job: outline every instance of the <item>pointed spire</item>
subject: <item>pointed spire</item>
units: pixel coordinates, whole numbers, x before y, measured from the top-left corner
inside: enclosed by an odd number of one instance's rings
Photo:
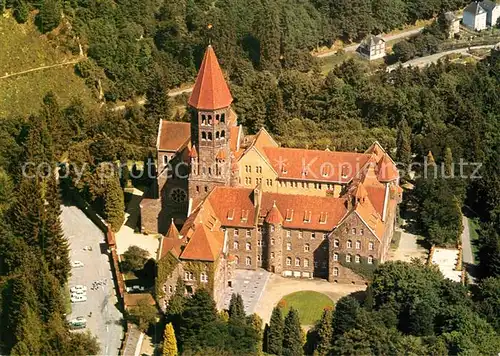
[[[174,219],[172,217],[171,222],[168,232],[165,236],[167,238],[176,239],[180,237],[179,232],[177,228],[174,223]]]
[[[274,200],[273,205],[273,206],[267,215],[265,221],[270,224],[282,224],[283,220],[282,214],[280,212],[276,205],[276,203]]]
[[[379,181],[383,182],[387,182],[395,180],[399,178],[399,173],[397,168],[389,157],[386,152],[378,164],[378,177]]]
[[[193,90],[188,102],[191,107],[201,110],[214,110],[229,107],[233,100],[214,51],[211,45],[209,45],[205,53]]]
[[[189,156],[190,158],[194,158],[198,157],[197,150],[196,151],[196,147],[194,144],[189,152]]]

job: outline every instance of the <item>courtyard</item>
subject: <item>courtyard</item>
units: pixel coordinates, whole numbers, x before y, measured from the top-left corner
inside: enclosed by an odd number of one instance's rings
[[[331,299],[332,304],[341,298],[354,292],[364,291],[367,287],[363,285],[339,284],[334,284],[322,279],[314,279],[286,278],[279,275],[270,273],[262,269],[256,271],[240,270],[236,270],[232,279],[232,288],[229,288],[227,293],[224,307],[227,308],[232,293],[241,293],[245,308],[246,314],[256,313],[263,319],[264,323],[268,323],[273,309],[284,297],[296,292],[311,291],[320,293]],[[313,305],[315,303],[316,297],[309,302]]]

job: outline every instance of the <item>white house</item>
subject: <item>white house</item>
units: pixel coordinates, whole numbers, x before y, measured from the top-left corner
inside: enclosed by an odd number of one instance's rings
[[[357,48],[357,52],[361,54],[364,57],[370,60],[373,60],[385,57],[386,54],[385,41],[382,37],[370,35],[365,38]]]
[[[487,14],[487,26],[493,27],[496,26],[498,18],[500,17],[500,4],[498,4],[494,1],[489,0],[485,0],[480,3],[482,8],[486,10]]]
[[[487,28],[487,11],[477,2],[471,2],[465,9],[463,15],[463,24],[467,27],[474,30],[479,31],[483,30]]]

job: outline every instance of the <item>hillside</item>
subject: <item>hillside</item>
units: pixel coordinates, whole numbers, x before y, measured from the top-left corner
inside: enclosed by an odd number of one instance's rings
[[[42,97],[51,89],[57,95],[63,105],[68,104],[74,96],[88,103],[95,102],[92,92],[85,84],[83,80],[74,73],[74,68],[72,64],[13,76],[8,78],[1,78],[7,75],[45,66],[50,66],[78,59],[77,57],[54,48],[47,38],[39,33],[31,21],[25,24],[18,24],[7,11],[0,19],[0,117],[10,115],[27,115],[37,111],[40,105]]]

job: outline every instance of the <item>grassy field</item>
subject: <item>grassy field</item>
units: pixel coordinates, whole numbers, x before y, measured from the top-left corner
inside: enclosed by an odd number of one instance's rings
[[[75,74],[73,65],[63,66],[19,75],[8,78],[0,79],[0,116],[15,115],[26,115],[38,111],[43,96],[50,90],[56,93],[62,105],[68,104],[74,96],[89,104],[95,102],[92,92],[85,84],[83,80]],[[46,37],[40,34],[30,20],[27,24],[18,24],[7,11],[0,19],[0,77],[38,67],[52,65],[76,59],[76,57],[53,47]]]
[[[285,296],[278,304],[283,307],[282,311],[285,316],[289,312],[290,306],[298,310],[300,320],[302,325],[312,325],[321,318],[324,308],[333,308],[334,304],[330,298],[324,294],[313,291],[299,291]]]

